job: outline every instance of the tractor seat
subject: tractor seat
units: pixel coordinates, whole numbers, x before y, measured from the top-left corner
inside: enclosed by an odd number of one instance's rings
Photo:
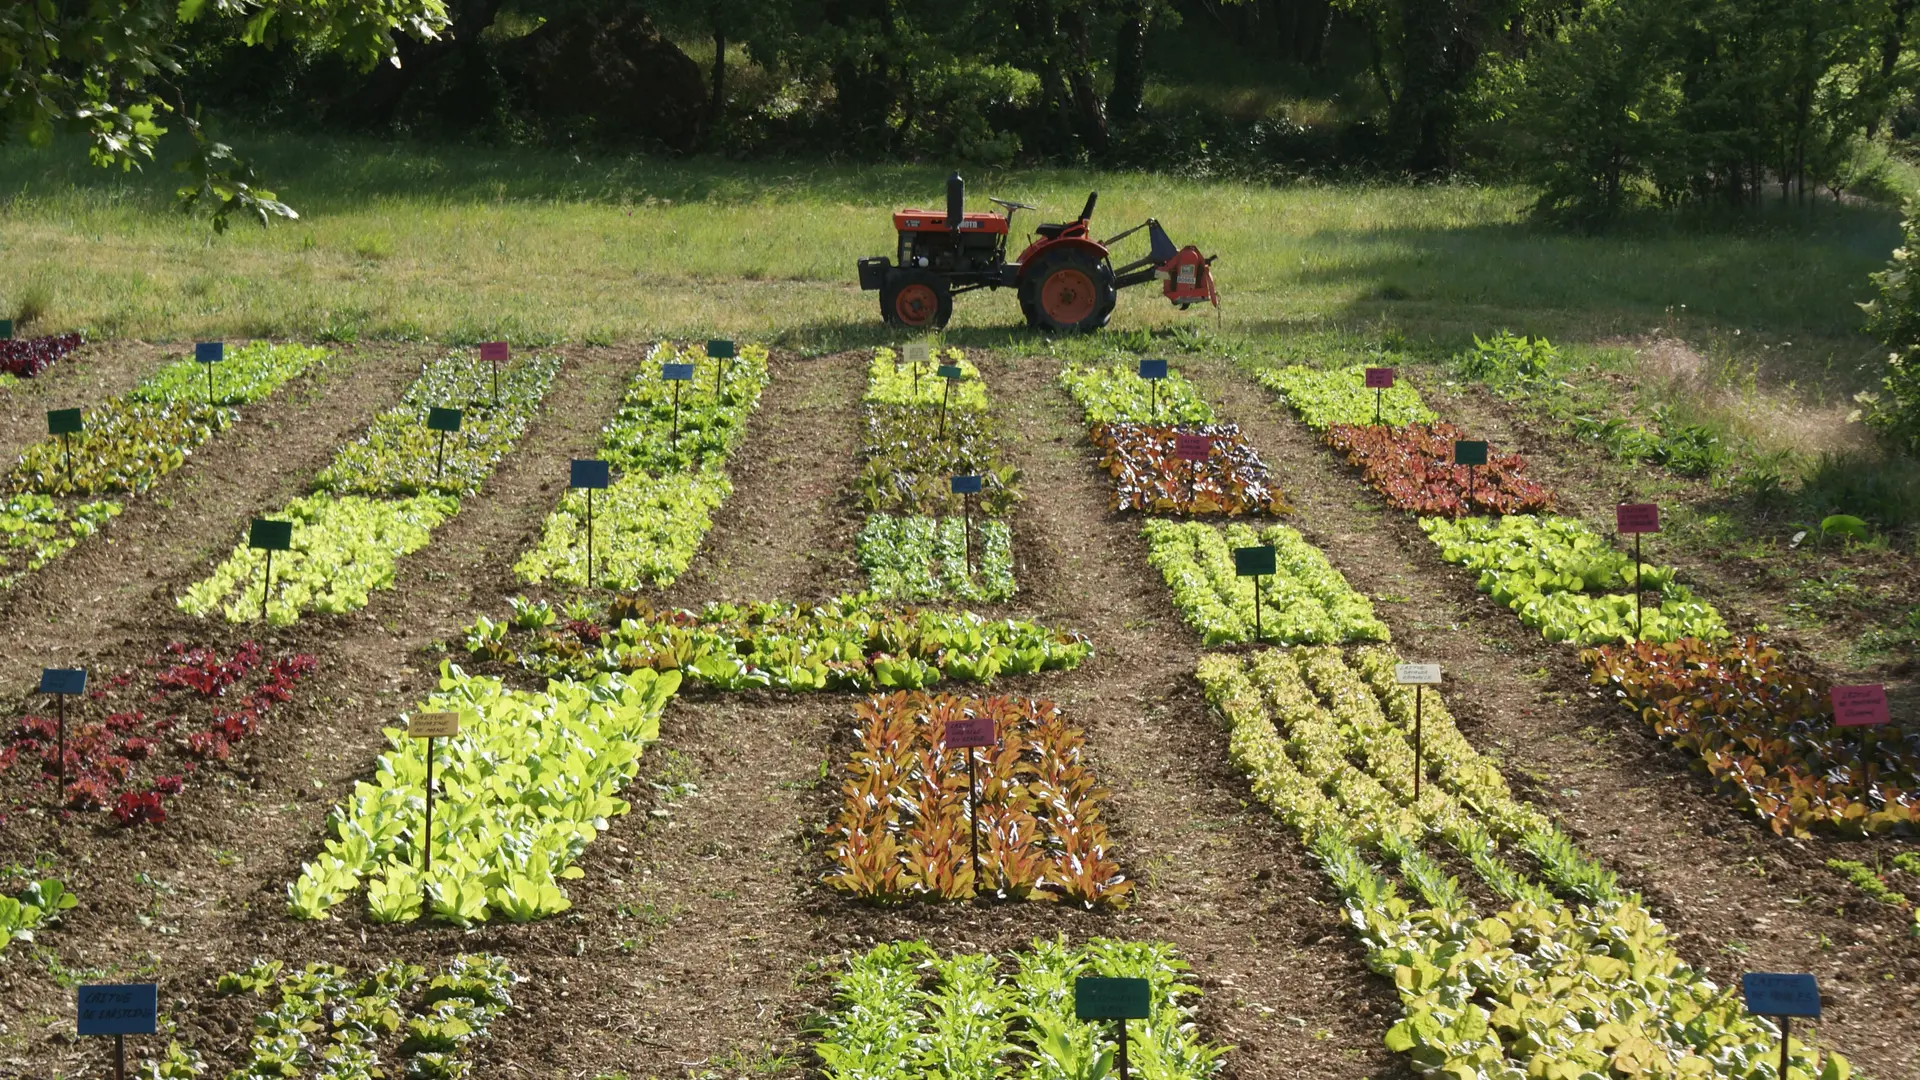
[[[1080,223],[1072,222],[1037,225],[1034,230],[1038,236],[1048,239],[1056,239],[1065,230]]]

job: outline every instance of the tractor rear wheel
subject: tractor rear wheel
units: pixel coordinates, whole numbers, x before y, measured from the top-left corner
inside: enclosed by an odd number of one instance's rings
[[[883,320],[891,326],[913,329],[939,329],[947,325],[952,312],[952,296],[949,284],[945,279],[929,271],[915,268],[900,268],[889,271],[880,291],[880,301]]]
[[[1032,329],[1052,333],[1072,333],[1092,331],[1107,325],[1117,300],[1111,264],[1081,251],[1069,249],[1042,254],[1025,272],[1020,289],[1021,306]]]

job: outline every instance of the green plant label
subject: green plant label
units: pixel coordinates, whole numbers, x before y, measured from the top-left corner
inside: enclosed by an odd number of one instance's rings
[[[13,338],[13,320],[9,319],[0,319],[0,340],[6,340]]]
[[[1834,721],[1837,726],[1871,726],[1884,725],[1890,723],[1890,711],[1884,684],[1837,686],[1832,687],[1830,694],[1834,710]]]
[[[1442,680],[1442,670],[1440,664],[1421,664],[1401,663],[1395,665],[1395,682],[1402,685],[1427,685],[1440,684]]]
[[[194,359],[200,364],[213,364],[221,362],[224,357],[224,343],[219,341],[196,342]]]
[[[1235,548],[1233,554],[1237,576],[1264,576],[1276,574],[1276,550],[1273,544]]]
[[[706,355],[711,359],[734,359],[737,355],[734,342],[729,339],[710,339],[706,345]]]
[[[1453,463],[1457,465],[1474,466],[1486,466],[1488,458],[1488,443],[1484,441],[1468,440],[1458,440],[1453,443]]]
[[[1616,506],[1616,528],[1620,534],[1644,534],[1660,532],[1658,504],[1621,504]]]
[[[44,694],[80,695],[84,693],[87,680],[87,672],[85,668],[71,669],[45,668],[42,672],[38,692]]]
[[[924,342],[908,343],[903,347],[902,356],[905,361],[912,364],[924,363],[930,361],[930,345]]]
[[[982,491],[983,479],[980,475],[955,475],[950,478],[950,489],[953,494],[978,494]]]
[[[961,369],[958,365],[950,364],[941,364],[936,371],[937,376],[955,382],[963,377]]]
[[[1075,1015],[1078,1020],[1147,1019],[1150,1015],[1150,988],[1148,980],[1141,978],[1083,977],[1075,979]]]
[[[157,1032],[157,984],[94,984],[77,986],[77,1034],[83,1036],[151,1035]]]
[[[1364,387],[1370,389],[1387,389],[1394,387],[1395,375],[1395,369],[1388,367],[1366,367],[1364,374]]]
[[[574,488],[604,490],[610,486],[610,470],[608,461],[589,459],[573,459],[570,468],[570,486]]]
[[[694,364],[666,363],[662,365],[662,378],[666,381],[692,381],[694,376]]]
[[[1138,371],[1138,377],[1145,380],[1165,380],[1168,376],[1168,362],[1164,359],[1144,359],[1139,362]]]
[[[278,551],[291,550],[291,538],[292,522],[263,519],[253,519],[249,527],[249,548]]]
[[[500,363],[508,361],[510,356],[509,343],[504,341],[482,342],[479,347],[480,359],[486,362]]]
[[[1821,1004],[1815,976],[1811,974],[1751,973],[1742,974],[1742,990],[1748,1012],[1758,1016],[1820,1018]]]
[[[1211,452],[1212,438],[1206,435],[1181,433],[1176,435],[1176,458],[1183,461],[1196,462],[1208,461]]]
[[[427,422],[428,429],[437,432],[456,433],[461,430],[463,415],[462,410],[449,408],[430,407]]]
[[[74,409],[52,410],[47,411],[48,429],[50,436],[80,434],[83,429],[82,410],[75,408]]]
[[[954,749],[995,746],[996,740],[995,721],[990,717],[967,717],[948,720],[945,726],[943,743],[947,748]]]
[[[410,720],[405,733],[412,738],[450,737],[459,733],[459,714],[455,712],[433,712],[416,714]]]

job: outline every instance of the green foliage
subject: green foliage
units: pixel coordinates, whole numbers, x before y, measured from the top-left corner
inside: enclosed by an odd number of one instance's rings
[[[1858,860],[1828,859],[1825,865],[1876,902],[1896,907],[1906,908],[1911,906],[1911,901],[1903,894],[1889,886],[1881,874]]]
[[[288,888],[290,910],[299,918],[322,918],[364,882],[381,921],[403,921],[420,913],[395,902],[396,893],[428,890],[435,918],[465,926],[497,916],[519,923],[558,913],[571,905],[559,881],[583,876],[574,863],[613,818],[630,808],[617,794],[634,778],[644,746],[658,738],[660,713],[681,684],[678,672],[599,675],[582,682],[553,681],[544,693],[509,690],[497,680],[468,676],[457,667],[443,665],[439,692],[421,704],[420,712],[453,711],[461,714],[460,734],[448,739],[411,739],[403,728],[385,728],[391,749],[376,763],[373,783],[359,783],[353,795],[330,814],[326,848]],[[436,806],[431,877],[421,878],[426,759],[430,744],[435,757]]]
[[[1060,381],[1083,411],[1083,419],[1089,426],[1122,422],[1174,424],[1207,424],[1215,421],[1211,407],[1186,378],[1170,366],[1167,379],[1159,380],[1156,409],[1152,383],[1138,377],[1137,367],[1118,362],[1110,364],[1068,364],[1060,371]]]
[[[11,895],[0,894],[0,953],[14,940],[29,942],[33,941],[35,932],[58,920],[62,913],[77,907],[78,901],[57,879],[31,879],[26,886]],[[5,877],[15,877],[21,873],[17,868],[9,868]]]
[[[1354,590],[1319,550],[1307,543],[1295,529],[1275,525],[1258,532],[1248,525],[1234,524],[1221,528],[1207,523],[1150,520],[1142,528],[1149,545],[1148,563],[1162,572],[1184,621],[1201,634],[1205,646],[1254,642],[1255,624],[1259,623],[1258,640],[1286,645],[1389,640],[1389,629],[1375,617],[1370,601]],[[1257,578],[1236,576],[1232,549],[1270,543],[1276,550],[1276,574]],[[1257,581],[1261,607],[1257,621],[1254,600]]]
[[[1546,338],[1521,337],[1503,329],[1484,340],[1474,334],[1474,348],[1460,354],[1455,361],[1456,370],[1464,377],[1485,383],[1505,392],[1514,390],[1528,383],[1556,375],[1560,362],[1559,351]]]
[[[113,398],[84,412],[82,432],[71,436],[48,436],[27,446],[7,478],[7,486],[13,493],[70,496],[143,492],[186,461],[187,454],[238,418],[234,413],[187,402],[141,402]]]
[[[615,627],[569,627],[566,632],[526,630],[515,636],[485,618],[466,631],[470,654],[495,663],[514,663],[552,678],[588,678],[601,671],[654,669],[681,672],[689,679],[724,691],[768,687],[797,691],[824,690],[921,689],[946,678],[983,684],[998,676],[1073,669],[1094,653],[1084,636],[1014,619],[990,621],[972,613],[889,607],[871,596],[851,596],[809,609],[783,603],[709,604],[698,611],[653,611],[625,597],[614,602]]]
[[[293,51],[333,53],[364,70],[396,56],[395,33],[432,37],[449,21],[443,0],[358,0],[318,5],[279,0],[242,4],[229,0],[183,0],[178,4],[36,5],[32,18],[0,18],[0,144],[22,135],[33,146],[48,145],[58,128],[86,134],[93,163],[127,170],[152,160],[158,140],[169,130],[162,122],[179,101],[177,82],[193,59],[191,40],[237,45],[289,46]],[[231,214],[295,216],[269,192],[258,188],[248,167],[228,147],[205,138],[196,113],[180,116],[194,138],[195,151],[175,168],[195,175],[196,182],[181,190],[182,205],[208,209],[222,230]]]
[[[666,586],[686,571],[712,523],[711,515],[733,490],[724,472],[654,476],[641,472],[627,473],[605,490],[594,492],[594,582],[587,582],[586,491],[569,490],[546,520],[539,545],[523,554],[513,567],[518,579],[534,585],[549,580],[568,587],[622,590]]]
[[[618,412],[604,429],[603,455],[613,469],[661,474],[721,467],[744,435],[747,422],[769,380],[768,353],[764,345],[744,344],[732,360],[718,361],[708,358],[703,344],[678,348],[661,343],[631,380]],[[694,380],[679,385],[679,435],[674,439],[674,385],[659,377],[661,363],[693,364]],[[714,391],[717,381],[721,388],[717,397]]]
[[[1864,451],[1825,452],[1806,468],[1796,502],[1803,514],[1818,519],[1837,514],[1859,518],[1885,530],[1912,529],[1920,525],[1920,459],[1900,454],[1883,455]]]
[[[977,520],[972,524],[972,564],[967,561],[966,521],[957,517],[938,518],[876,514],[869,516],[856,541],[857,558],[868,577],[868,590],[881,599],[895,601],[924,601],[950,598],[966,601],[1000,602],[1011,598],[1015,590],[1010,529],[1003,521]]]
[[[408,497],[429,493],[466,497],[475,494],[528,427],[559,369],[560,358],[549,353],[513,363],[502,370],[498,403],[491,396],[491,374],[466,355],[455,354],[429,362],[404,396],[401,404],[377,416],[364,436],[341,449],[315,480],[315,489],[339,495]],[[427,418],[432,407],[464,408],[461,430],[445,434],[427,429]]]
[[[1920,208],[1910,206],[1902,223],[1902,244],[1894,250],[1887,268],[1870,276],[1878,294],[1874,301],[1861,305],[1867,314],[1867,330],[1890,348],[1879,391],[1862,391],[1855,398],[1860,407],[1858,414],[1887,446],[1912,455],[1920,455],[1920,278],[1910,264],[1920,249]]]
[[[1438,416],[1425,406],[1417,390],[1405,378],[1397,378],[1393,387],[1384,391],[1367,390],[1364,385],[1365,367],[1378,365],[1358,364],[1341,368],[1321,370],[1298,365],[1260,369],[1255,376],[1261,385],[1281,395],[1313,432],[1324,434],[1335,425],[1364,426],[1374,424],[1376,397],[1379,393],[1382,422],[1390,426],[1435,422]]]
[[[458,499],[430,494],[387,502],[363,497],[318,494],[291,501],[276,517],[293,522],[291,551],[273,553],[273,578],[267,605],[267,623],[280,627],[295,622],[303,610],[339,615],[365,607],[373,590],[392,588],[398,559],[427,545],[432,530],[459,510]],[[202,618],[218,613],[234,624],[260,619],[267,552],[249,547],[245,535],[209,577],[189,587],[176,601],[180,610]]]
[[[1733,466],[1734,455],[1720,433],[1705,424],[1682,422],[1676,418],[1671,406],[1663,406],[1655,411],[1652,431],[1617,416],[1603,421],[1585,417],[1575,417],[1572,427],[1576,435],[1602,443],[1614,458],[1625,461],[1643,460],[1664,466],[1683,476],[1706,478],[1725,471]]]
[[[1460,734],[1438,693],[1427,687],[1421,724],[1425,775],[1419,798],[1413,799],[1413,712],[1407,688],[1393,684],[1394,655],[1385,649],[1362,649],[1349,661],[1335,648],[1204,655],[1196,672],[1206,697],[1229,725],[1231,757],[1250,774],[1254,794],[1299,834],[1344,900],[1346,920],[1366,949],[1369,968],[1391,978],[1403,1011],[1384,1043],[1424,1074],[1453,1077],[1487,1076],[1707,1075],[1707,1059],[1757,1066],[1778,1054],[1777,1032],[1683,960],[1665,928],[1536,809],[1514,798],[1493,762],[1480,756]],[[1465,859],[1508,907],[1482,913],[1429,849],[1443,843]],[[1806,1077],[1846,1080],[1846,1060],[1830,1054],[1816,1072],[1811,1048],[1797,1043],[1789,1050]],[[1367,854],[1383,855],[1431,906],[1417,909]],[[1568,903],[1527,879],[1514,854],[1528,854]]]
[[[1713,640],[1728,636],[1717,611],[1674,580],[1673,569],[1643,564],[1639,569],[1639,588],[1658,591],[1658,600],[1644,605],[1644,626],[1636,631],[1636,607],[1633,595],[1595,595],[1610,589],[1635,587],[1634,561],[1573,518],[1527,515],[1498,518],[1420,518],[1420,526],[1439,547],[1443,559],[1479,572],[1478,588],[1517,612],[1525,624],[1540,629],[1547,640],[1592,644],[1636,639],[1663,642],[1685,637]]]
[[[213,402],[221,406],[238,406],[263,400],[289,381],[332,355],[324,348],[257,341],[226,350],[223,360],[213,367]],[[141,402],[187,404],[206,401],[209,367],[190,358],[171,363],[143,380],[126,395],[127,399]]]
[[[868,384],[862,400],[870,405],[911,406],[936,412],[944,406],[950,416],[956,412],[982,412],[988,408],[985,386],[977,368],[958,347],[932,348],[928,362],[903,363],[891,348],[876,348],[869,364]],[[938,376],[937,369],[945,364],[959,368],[961,377],[951,382]]]
[[[983,489],[974,499],[976,512],[993,518],[1007,515],[1019,497],[1020,470],[1008,459],[1003,436],[987,411],[949,411],[942,431],[937,410],[899,405],[868,405],[866,412],[867,433],[862,470],[855,482],[856,496],[868,511],[926,515],[954,515],[962,511],[962,498],[951,493],[950,478],[955,475],[981,475]]]
[[[1103,1080],[1112,1074],[1115,1047],[1111,1023],[1079,1021],[1074,1014],[1074,980],[1082,975],[1147,979],[1152,1016],[1129,1024],[1130,1059],[1135,1074],[1149,1080],[1206,1080],[1218,1073],[1228,1048],[1204,1043],[1194,1031],[1196,988],[1184,980],[1188,967],[1167,944],[1095,938],[1075,948],[1062,939],[1037,941],[1011,957],[1017,968],[1009,980],[998,956],[962,953],[943,958],[923,941],[891,942],[854,957],[835,981],[835,1010],[826,1018],[817,1050],[829,1080],[884,1080],[939,1076],[965,1080]]]
[[[70,510],[48,495],[27,494],[0,499],[0,589],[8,588],[25,575],[44,566],[96,531],[106,521],[122,512],[122,504],[115,501],[96,501],[79,503]]]

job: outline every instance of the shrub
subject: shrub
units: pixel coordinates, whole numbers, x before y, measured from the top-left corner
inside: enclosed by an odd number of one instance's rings
[[[1910,205],[1902,225],[1902,245],[1894,250],[1887,268],[1870,276],[1879,297],[1861,306],[1867,315],[1867,329],[1893,350],[1888,356],[1880,391],[1865,391],[1855,396],[1861,407],[1857,414],[1887,445],[1907,453],[1920,453],[1920,279],[1913,275],[1909,264],[1920,245],[1920,210]]]

